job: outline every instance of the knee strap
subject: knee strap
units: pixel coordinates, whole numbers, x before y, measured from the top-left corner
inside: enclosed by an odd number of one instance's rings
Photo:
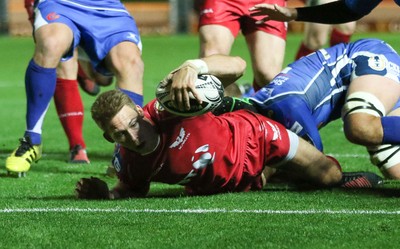
[[[388,169],[398,164],[400,164],[400,146],[398,145],[392,145],[384,144],[386,145],[372,146],[367,148],[368,151],[370,155],[370,159],[372,163],[382,170],[383,169]]]
[[[342,109],[342,118],[344,118],[348,115],[355,113],[364,113],[372,115],[378,117],[386,116],[386,112],[384,107],[380,100],[377,97],[370,93],[364,92],[354,92],[347,97],[344,105]]]

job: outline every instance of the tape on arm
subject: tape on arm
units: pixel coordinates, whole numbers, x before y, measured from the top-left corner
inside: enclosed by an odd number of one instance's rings
[[[207,74],[209,71],[208,67],[205,61],[200,59],[194,59],[192,60],[188,60],[183,64],[189,64],[193,65],[193,67],[197,70],[198,74]]]

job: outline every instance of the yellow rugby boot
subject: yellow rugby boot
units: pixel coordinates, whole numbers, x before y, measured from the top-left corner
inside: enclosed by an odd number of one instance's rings
[[[20,143],[19,147],[15,150],[13,152],[6,160],[6,169],[9,175],[15,173],[20,177],[25,176],[25,174],[30,168],[32,163],[37,161],[41,158],[42,152],[42,145],[32,145],[31,141],[29,137],[24,137],[20,139]]]

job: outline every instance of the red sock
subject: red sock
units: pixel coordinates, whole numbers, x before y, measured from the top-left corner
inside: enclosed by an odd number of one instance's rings
[[[68,139],[69,143],[70,149],[77,145],[81,145],[83,149],[86,148],[82,133],[84,112],[82,100],[79,91],[78,84],[76,80],[69,80],[57,78],[57,83],[55,92],[54,96],[54,100],[58,115]]]
[[[303,41],[300,46],[296,55],[295,60],[297,60],[302,57],[307,55],[313,52],[315,52],[315,50],[310,49],[304,45]]]
[[[349,35],[345,34],[334,28],[331,33],[330,42],[330,46],[333,46],[340,43],[349,43],[351,38],[351,34]]]

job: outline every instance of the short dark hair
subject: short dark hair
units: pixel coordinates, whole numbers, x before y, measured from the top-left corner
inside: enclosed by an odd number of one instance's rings
[[[96,123],[103,131],[107,131],[107,128],[111,120],[125,105],[133,107],[136,111],[136,106],[134,102],[130,99],[128,95],[119,90],[111,90],[103,93],[99,95],[93,104],[91,108],[91,114],[92,118]]]

